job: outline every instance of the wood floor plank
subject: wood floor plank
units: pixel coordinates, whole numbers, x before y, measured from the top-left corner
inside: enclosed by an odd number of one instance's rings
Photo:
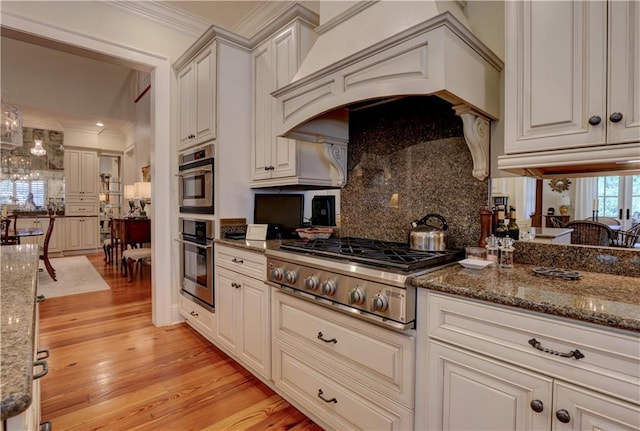
[[[50,420],[55,431],[117,430],[173,431],[233,429],[237,430],[260,429],[317,431],[321,429],[260,381],[184,323],[158,329],[151,323],[151,294],[150,271],[146,270],[141,278],[136,277],[133,283],[127,283],[117,266],[104,263],[102,253],[86,256],[110,286],[110,290],[48,299],[40,306],[40,347],[50,349],[49,373],[42,381],[42,421]]]

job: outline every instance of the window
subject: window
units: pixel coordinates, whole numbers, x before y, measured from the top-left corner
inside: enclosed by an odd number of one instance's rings
[[[26,200],[29,193],[33,193],[35,205],[43,208],[45,206],[46,186],[46,182],[43,180],[12,180],[4,179],[0,181],[0,204],[23,204]]]
[[[624,227],[629,227],[633,222],[637,223],[640,218],[640,175],[629,175],[627,176],[608,176],[598,177],[597,186],[598,210],[600,216],[620,219]]]

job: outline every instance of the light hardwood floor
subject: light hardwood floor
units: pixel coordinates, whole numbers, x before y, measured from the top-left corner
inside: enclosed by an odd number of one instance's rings
[[[116,265],[105,264],[102,253],[87,256],[109,285],[112,290],[48,299],[40,307],[40,334],[41,348],[50,350],[49,373],[42,380],[42,421],[51,420],[54,431],[121,430],[183,431],[190,430],[320,430],[320,428],[261,382],[185,324],[157,328],[151,324],[150,270],[144,267],[143,278],[135,277],[133,283],[126,283]]]

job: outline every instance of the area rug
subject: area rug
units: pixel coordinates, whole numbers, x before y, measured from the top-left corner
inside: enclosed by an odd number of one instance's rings
[[[74,256],[68,257],[50,259],[51,264],[56,272],[56,277],[58,281],[54,282],[45,270],[39,274],[38,292],[46,297],[55,297],[71,295],[95,291],[108,290],[109,286],[104,280],[85,256]],[[41,262],[39,267],[44,268],[44,264]]]

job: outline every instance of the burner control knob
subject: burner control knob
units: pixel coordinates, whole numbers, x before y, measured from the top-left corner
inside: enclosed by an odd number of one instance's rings
[[[322,294],[329,296],[333,296],[335,293],[336,289],[336,285],[334,281],[332,280],[328,280],[323,283],[322,284],[321,288]]]
[[[316,290],[319,286],[319,281],[317,276],[310,276],[305,279],[304,285],[307,290]]]
[[[279,267],[276,267],[271,270],[271,277],[276,280],[281,281],[283,280],[284,274],[283,269]]]
[[[388,307],[388,300],[386,296],[382,294],[376,294],[372,299],[372,311],[386,311]]]
[[[349,292],[349,297],[348,299],[350,304],[360,305],[364,303],[365,297],[365,293],[359,288],[355,288]]]
[[[295,271],[287,271],[286,274],[286,279],[289,284],[295,284],[295,283],[297,279],[297,275]]]

